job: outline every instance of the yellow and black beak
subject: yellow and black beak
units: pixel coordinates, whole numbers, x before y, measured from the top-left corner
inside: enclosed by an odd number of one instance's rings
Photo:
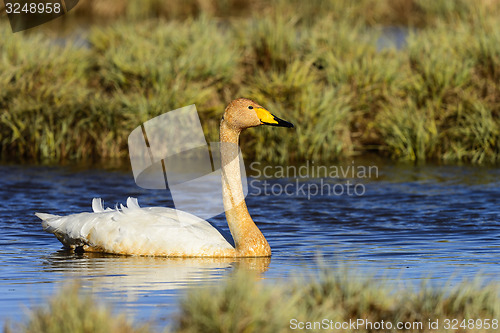
[[[255,107],[255,111],[262,124],[267,125],[281,127],[293,128],[294,126],[293,124],[287,121],[281,119],[275,116],[265,109],[260,107],[256,108]]]

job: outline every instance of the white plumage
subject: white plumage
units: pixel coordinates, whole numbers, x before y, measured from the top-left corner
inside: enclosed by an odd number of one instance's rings
[[[94,251],[123,254],[178,256],[211,256],[216,252],[224,249],[233,250],[233,246],[209,223],[191,214],[170,208],[158,207],[141,208],[138,204],[137,199],[129,197],[126,206],[121,205],[115,209],[108,208],[104,209],[100,198],[94,198],[92,202],[93,213],[82,213],[65,216],[60,216],[42,213],[35,214],[43,220],[42,225],[45,231],[52,233],[66,246],[73,248],[81,247],[87,251]]]

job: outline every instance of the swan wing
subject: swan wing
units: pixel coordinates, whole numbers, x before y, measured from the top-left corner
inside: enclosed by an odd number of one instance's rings
[[[42,225],[45,231],[52,233],[65,245],[72,248],[81,247],[87,250],[110,253],[140,255],[183,256],[207,256],[218,255],[222,252],[230,253],[234,249],[217,230],[208,222],[188,213],[170,208],[158,207],[141,208],[135,198],[129,198],[126,206],[121,205],[115,209],[104,209],[101,199],[94,199],[92,205],[94,213],[84,213],[62,216],[40,213],[35,214],[43,220]]]

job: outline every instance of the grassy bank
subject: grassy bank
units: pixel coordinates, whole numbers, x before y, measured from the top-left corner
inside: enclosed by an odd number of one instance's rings
[[[492,163],[500,163],[500,1],[405,0],[391,1],[277,1],[267,2],[233,1],[192,1],[167,3],[151,0],[147,1],[112,2],[103,7],[96,1],[85,1],[66,20],[88,16],[114,19],[107,25],[95,24],[85,35],[89,47],[67,41],[65,47],[41,30],[11,35],[6,23],[0,25],[0,147],[2,159],[49,161],[126,158],[128,133],[143,122],[166,111],[193,103],[197,105],[208,140],[216,140],[220,115],[229,100],[242,96],[254,98],[274,113],[296,124],[296,130],[254,129],[243,135],[243,150],[249,157],[268,162],[293,162],[307,160],[335,160],[370,151],[399,160]],[[410,28],[406,47],[377,50],[377,41],[386,25],[397,25]]]
[[[329,272],[314,280],[276,285],[264,284],[248,274],[240,274],[228,279],[218,287],[192,289],[181,302],[179,314],[173,318],[173,323],[169,330],[173,332],[282,332],[303,331],[297,328],[316,322],[331,326],[327,331],[361,332],[457,332],[457,328],[446,330],[446,319],[456,318],[459,332],[492,332],[498,329],[493,327],[500,317],[500,291],[497,285],[482,286],[478,283],[471,282],[439,289],[424,285],[416,289],[408,288],[396,292],[382,282],[364,278],[354,278],[346,273],[333,273]],[[53,298],[48,304],[32,311],[26,322],[16,327],[19,332],[53,333],[60,332],[151,332],[147,325],[138,326],[126,320],[124,315],[113,315],[110,310],[99,306],[89,297],[80,295],[77,288],[68,288]],[[335,330],[335,324],[357,320],[366,319],[359,326]],[[383,321],[386,329],[370,328],[368,321],[374,325]],[[414,328],[397,329],[398,323],[407,323]],[[429,328],[429,321],[439,322],[438,327]],[[317,325],[308,331],[325,331]],[[479,322],[468,322],[472,319],[483,319],[479,328]],[[489,329],[484,324],[489,317]],[[394,326],[389,328],[388,323]]]

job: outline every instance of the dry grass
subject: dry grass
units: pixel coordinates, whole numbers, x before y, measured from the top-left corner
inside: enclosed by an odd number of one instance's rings
[[[16,332],[35,333],[66,333],[70,332],[75,333],[143,333],[150,332],[149,328],[145,325],[138,327],[134,327],[124,314],[116,315],[112,314],[111,308],[98,304],[91,296],[80,294],[78,285],[73,285],[64,287],[59,294],[51,298],[46,305],[38,307],[32,310],[26,323],[19,324],[15,329]],[[12,332],[12,328],[6,326],[3,332],[8,333]]]
[[[461,332],[494,332],[492,319],[500,318],[500,291],[497,284],[484,285],[476,281],[464,282],[456,286],[432,287],[424,282],[419,288],[401,286],[396,290],[390,287],[388,281],[379,281],[369,278],[354,277],[345,270],[324,272],[318,278],[279,284],[265,283],[247,272],[238,272],[218,286],[192,288],[180,303],[180,313],[174,317],[170,329],[174,332],[292,332],[296,323],[331,321],[340,323],[358,319],[365,319],[373,323],[390,322],[393,327],[383,332],[402,332],[396,326],[398,322],[409,323],[422,322],[422,328],[409,329],[404,332],[435,333],[428,325],[429,320],[440,322],[439,332],[457,332],[444,329],[445,319],[454,318],[460,322],[473,318],[489,319],[490,329],[465,327]],[[34,309],[25,323],[18,326],[20,332],[54,333],[63,332],[151,332],[147,326],[137,327],[126,321],[124,315],[113,315],[109,309],[97,306],[92,299],[79,293],[77,288],[71,287],[49,301],[49,305]],[[381,331],[361,325],[355,328],[342,329],[341,332],[376,332]],[[320,326],[307,331],[322,331]],[[11,331],[6,327],[5,332]]]
[[[243,96],[253,98],[276,114],[295,123],[297,130],[263,129],[250,130],[243,139],[244,153],[259,160],[277,163],[307,160],[334,160],[371,150],[393,158],[414,161],[437,160],[451,162],[496,163],[500,161],[500,1],[403,0],[391,1],[283,1],[261,2],[209,0],[167,3],[156,0],[100,3],[88,0],[81,3],[72,15],[116,18],[105,26],[97,24],[87,33],[88,48],[71,43],[64,46],[40,30],[21,34],[10,34],[6,24],[1,24],[0,56],[0,149],[3,159],[50,161],[127,158],[127,137],[130,131],[148,119],[172,109],[195,103],[200,113],[208,141],[217,141],[218,121],[224,107],[231,99]],[[419,28],[408,36],[406,48],[378,50],[377,44],[381,25],[399,24]]]
[[[405,332],[433,332],[427,325],[428,319],[435,320],[439,319],[442,325],[445,318],[455,318],[460,321],[470,318],[497,318],[500,314],[499,291],[496,285],[482,286],[477,282],[463,283],[455,287],[435,288],[425,284],[416,289],[410,288],[396,292],[383,281],[378,281],[368,278],[355,278],[343,270],[342,272],[326,272],[316,279],[277,286],[273,285],[264,285],[256,280],[242,275],[236,277],[214,291],[205,289],[190,293],[181,306],[181,314],[178,320],[178,332],[295,332],[290,319],[295,319],[299,322],[321,322],[325,318],[334,322],[347,322],[361,318],[374,322],[391,322],[394,327],[384,332],[401,332],[396,327],[396,322],[423,322],[423,329],[410,329]],[[343,332],[375,332],[380,330],[358,327],[339,330]],[[487,332],[487,330],[464,329],[464,332]],[[319,332],[325,330],[317,327],[307,331]],[[441,325],[440,332],[446,332]]]

